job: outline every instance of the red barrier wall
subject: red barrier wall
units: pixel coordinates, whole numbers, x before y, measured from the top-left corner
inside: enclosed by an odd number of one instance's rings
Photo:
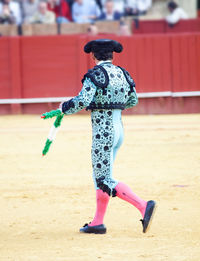
[[[7,98],[11,96],[10,84],[9,77],[10,70],[9,69],[9,51],[8,40],[6,37],[5,39],[1,39],[0,44],[0,77],[1,81],[0,88],[0,98]]]
[[[172,90],[177,92],[190,91],[195,91],[200,89],[199,84],[199,76],[200,70],[199,72],[200,67],[199,60],[200,62],[199,51],[200,35],[183,35],[179,36],[171,36],[171,55],[172,73],[173,77],[172,86]]]
[[[9,38],[5,37],[5,38],[0,39],[0,99],[11,98],[21,98],[21,77],[20,56],[20,42],[18,37]],[[1,113],[6,113],[11,111],[20,112],[20,105],[16,104],[14,104],[10,106],[9,105],[5,105],[1,106]]]
[[[144,36],[138,37],[131,37],[130,39],[126,38],[121,42],[124,43],[124,54],[119,57],[118,63],[127,68],[133,76],[136,82],[138,92],[148,92],[169,91],[171,84],[171,79],[170,75],[171,71],[170,64],[170,59],[169,55],[170,51],[170,38],[165,36],[150,36],[152,37]],[[164,56],[163,53],[169,54]]]
[[[78,81],[75,75],[79,75],[79,65],[79,55],[77,51],[77,37],[61,37],[58,36],[54,37],[36,37],[22,38],[21,43],[21,51],[22,73],[23,76],[22,83],[23,88],[22,95],[23,98],[47,97],[62,96],[66,95],[71,96],[75,95],[77,91]]]
[[[142,34],[169,33],[175,33],[192,32],[200,32],[200,19],[198,18],[199,19],[194,19],[182,20],[180,21],[176,24],[172,26],[169,26],[165,20],[154,20],[138,21],[138,27],[137,25],[134,21],[133,24],[133,33],[136,34]]]
[[[89,55],[83,53],[83,47],[87,41],[91,39],[83,35],[69,35],[67,36],[56,36],[20,37],[0,38],[0,99],[11,98],[61,97],[68,97],[76,95],[81,88],[81,79],[88,69],[94,65]],[[200,33],[175,34],[140,35],[131,37],[111,37],[123,43],[124,49],[123,54],[116,54],[114,63],[126,68],[132,75],[136,82],[137,92],[141,93],[152,92],[162,92],[169,91],[173,92],[194,91],[200,91]],[[137,113],[158,113],[173,112],[172,108],[176,109],[175,112],[185,112],[184,108],[180,109],[180,106],[173,105],[175,98],[165,98],[153,99],[148,98],[144,99],[140,99],[140,106],[138,106]],[[23,105],[0,105],[0,113],[21,112],[40,112],[46,109],[52,109],[52,104],[44,104],[40,105],[36,104],[27,104]],[[197,105],[185,107],[195,107],[192,112],[200,112],[199,100],[197,98],[194,103],[198,100]],[[185,101],[191,103],[191,99],[184,98]]]
[[[19,38],[13,38],[12,41],[8,38],[2,38],[0,42],[0,83],[1,81],[0,88],[0,98],[8,98],[15,97],[17,98],[21,96],[19,92],[21,83],[20,80],[20,55],[19,42]]]
[[[166,31],[166,29],[165,29],[167,25],[165,20],[149,20],[141,21],[139,20],[136,24],[133,20],[133,34],[150,34],[161,33],[165,33]]]

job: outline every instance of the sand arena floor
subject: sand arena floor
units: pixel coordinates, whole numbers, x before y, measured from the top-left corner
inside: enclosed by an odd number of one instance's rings
[[[0,261],[98,261],[200,261],[200,115],[150,116],[124,116],[125,139],[123,145],[118,153],[114,168],[114,177],[128,184],[135,192],[146,200],[155,199],[159,205],[150,230],[147,234],[143,234],[140,222],[140,214],[134,207],[117,198],[111,198],[105,220],[108,231],[107,235],[85,235],[78,232],[80,227],[85,223],[91,221],[95,210],[95,193],[91,176],[92,171],[90,157],[91,133],[90,116],[70,116],[66,117],[53,145],[46,157],[42,157],[41,153],[49,130],[54,120],[41,120],[39,116],[1,116],[0,139],[0,219],[1,223],[0,232]]]

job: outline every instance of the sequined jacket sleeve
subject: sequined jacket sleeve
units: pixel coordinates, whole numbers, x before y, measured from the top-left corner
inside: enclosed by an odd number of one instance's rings
[[[126,103],[125,108],[126,109],[130,108],[137,105],[138,103],[138,99],[136,91],[136,90],[133,86],[133,90],[129,92],[129,97]]]
[[[68,114],[73,114],[78,112],[88,106],[91,102],[94,96],[96,91],[96,87],[94,83],[88,78],[86,78],[83,83],[83,85],[82,89],[79,94],[70,100],[62,103],[61,108],[63,113],[70,115]]]

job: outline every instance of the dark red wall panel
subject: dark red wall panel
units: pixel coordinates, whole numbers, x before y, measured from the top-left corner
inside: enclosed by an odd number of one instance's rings
[[[0,41],[0,98],[10,98],[11,96],[11,90],[10,77],[10,73],[9,54],[9,38],[1,38]]]
[[[149,68],[153,68],[153,43],[152,38],[146,37],[142,37],[144,38],[138,38],[137,41],[137,50],[138,48],[137,57],[137,63],[139,75],[138,76],[138,89],[137,87],[138,92],[147,92],[152,91],[154,87],[153,84],[153,74],[151,69]]]
[[[197,77],[196,75],[197,79],[197,85],[196,89],[199,90],[200,90],[200,34],[196,35],[196,48],[197,52],[195,56],[197,60]]]
[[[77,79],[77,88],[76,92],[80,91],[82,86],[82,85],[81,81],[84,75],[87,71],[89,67],[89,63],[88,54],[87,54],[84,52],[83,51],[84,47],[87,42],[87,37],[82,36],[82,37],[79,38],[77,42],[77,53],[76,57],[77,61],[77,70],[76,75],[73,76]]]
[[[151,21],[153,20],[149,20],[147,21],[138,21],[138,27],[137,25],[134,21],[133,24],[133,33],[136,34],[144,34],[151,33],[149,34],[159,33],[163,33],[165,32],[166,22],[163,20],[159,20]]]
[[[19,37],[14,37],[10,38],[2,38],[0,42],[0,98],[20,98],[21,96],[21,81],[20,60],[20,46]],[[11,105],[11,111],[20,112],[20,106],[18,105]],[[3,111],[6,107],[7,106],[2,106]]]
[[[171,36],[171,53],[172,75],[172,89],[174,92],[193,91],[200,91],[199,83],[199,79],[200,69],[198,65],[199,63],[199,55],[198,57],[199,47],[198,42],[199,36],[191,34],[183,34],[185,35]]]
[[[117,56],[117,58],[114,62],[124,67],[129,71],[136,82],[137,90],[139,92],[150,92],[171,91],[171,77],[170,50],[170,42],[169,37],[165,36],[157,36],[152,36],[123,37],[119,39],[122,43],[124,47],[124,50],[122,54]],[[163,55],[167,53],[169,55]]]
[[[187,37],[188,45],[188,63],[189,69],[188,67],[189,81],[189,91],[195,91],[200,90],[200,86],[198,80],[198,74],[200,74],[200,70],[198,68],[198,60],[197,53],[200,46],[198,46],[197,41],[197,36],[191,35]]]
[[[176,24],[172,26],[170,26],[166,23],[165,27],[165,31],[163,32],[172,33],[176,33],[193,32],[199,32],[200,30],[200,19],[190,19],[186,20],[182,20],[180,21]]]
[[[22,81],[23,87],[23,98],[32,97],[44,97],[69,96],[75,95],[77,88],[78,83],[77,79],[78,71],[78,65],[79,59],[77,59],[79,54],[77,51],[78,43],[78,36],[55,36],[51,37],[25,37],[21,39],[22,49],[21,53],[22,65],[22,73],[23,77]]]
[[[172,77],[171,65],[170,48],[170,41],[169,37],[165,36],[162,35],[155,38],[154,39],[154,56],[153,54],[154,60],[153,66],[154,82],[154,91],[171,91]]]
[[[200,30],[200,18],[196,19],[194,19],[182,20],[180,21],[176,24],[172,26],[168,25],[168,23],[164,20],[157,20],[151,21],[153,20],[140,21],[136,24],[133,20],[133,34],[147,34],[166,33],[174,33],[193,32],[199,32]],[[138,27],[137,25],[138,23]]]

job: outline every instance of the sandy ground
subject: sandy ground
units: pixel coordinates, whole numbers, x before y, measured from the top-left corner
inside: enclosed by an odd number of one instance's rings
[[[0,116],[0,124],[0,223],[0,261],[94,261],[98,260],[125,261],[159,261],[163,260],[176,261],[200,261],[200,115],[136,116],[124,116],[125,140],[117,156],[114,169],[114,177],[128,184],[135,192],[146,200],[155,199],[159,204],[150,231],[143,235],[139,212],[132,206],[117,198],[111,198],[105,220],[108,231],[107,235],[88,235],[79,233],[79,228],[85,223],[91,221],[95,210],[95,194],[91,176],[92,172],[90,158],[91,134],[90,118],[86,115],[66,117],[53,145],[46,157],[42,157],[41,153],[49,130],[54,120],[41,120],[39,116]]]

